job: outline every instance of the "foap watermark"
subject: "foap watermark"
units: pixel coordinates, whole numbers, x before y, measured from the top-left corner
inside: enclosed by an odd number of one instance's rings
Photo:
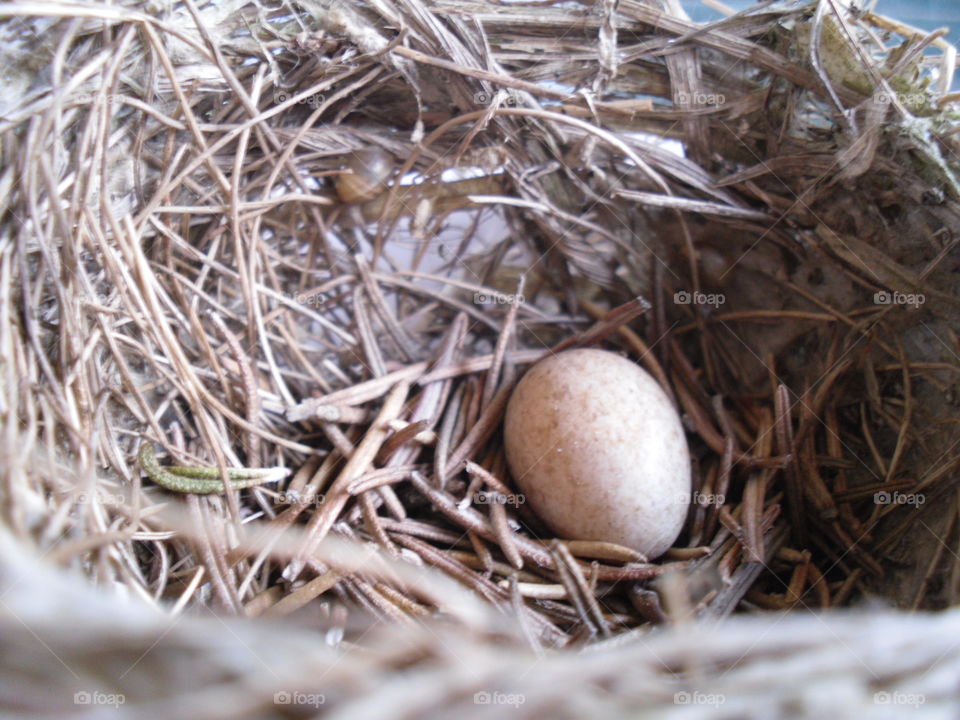
[[[526,301],[522,294],[510,294],[493,291],[474,292],[474,303],[479,305],[486,304],[522,304]]]
[[[925,495],[921,493],[902,493],[898,491],[890,492],[882,491],[874,494],[874,502],[878,505],[912,505],[916,508],[925,503]]]
[[[674,303],[681,305],[703,305],[715,307],[725,304],[726,300],[725,295],[720,293],[704,293],[700,291],[688,292],[690,291],[682,290],[674,293]]]
[[[88,105],[89,104],[102,103],[106,105],[111,105],[123,102],[125,96],[118,94],[110,94],[88,93],[75,96],[74,100],[80,104]]]
[[[678,497],[680,504],[695,504],[701,506],[722,506],[725,502],[725,495],[721,494],[705,493],[698,491],[691,493],[681,493]]]
[[[507,494],[486,490],[482,490],[475,493],[473,497],[474,504],[488,505],[497,504],[518,506],[525,503],[525,496],[522,494]]]
[[[304,97],[296,101],[296,104],[304,104],[314,108],[318,107],[325,102],[325,96],[322,94],[313,94]],[[273,95],[274,104],[283,104],[296,95],[282,91],[276,91]]]
[[[317,505],[325,503],[325,494],[321,493],[300,493],[295,490],[289,489],[285,491],[281,491],[278,495],[278,499],[279,503]]]
[[[878,705],[902,705],[917,708],[925,703],[925,695],[917,693],[907,693],[896,691],[881,691],[874,694],[874,703]]]
[[[118,693],[108,693],[97,691],[91,691],[81,690],[74,693],[74,701],[75,705],[86,705],[109,706],[117,709],[126,702],[124,694]]]
[[[310,306],[320,305],[324,301],[325,297],[324,295],[317,293],[296,293],[289,296],[293,301],[301,305]]]
[[[295,691],[278,691],[274,693],[274,704],[279,705],[293,705],[317,708],[325,703],[325,695],[318,693],[310,693]]]
[[[881,91],[874,95],[874,99],[881,104],[892,104],[896,102],[900,104],[909,110],[914,110],[922,108],[928,104],[929,100],[928,96],[924,93],[920,92],[911,92],[907,93],[895,92],[890,93]]]
[[[511,106],[520,105],[522,101],[522,97],[520,93],[514,90],[501,89],[501,90],[491,92],[481,91],[474,93],[473,98],[475,103],[479,105],[490,105],[498,102],[500,106]]]
[[[679,705],[706,705],[718,707],[725,702],[725,697],[723,694],[709,693],[704,693],[697,691],[690,692],[686,691],[682,691],[674,694],[674,704]]]
[[[76,496],[78,504],[86,504],[121,505],[127,501],[127,497],[121,493],[111,493],[99,490],[94,494],[84,492],[80,493]]]
[[[474,694],[474,704],[481,705],[509,705],[517,708],[525,702],[525,695],[518,693],[508,693],[498,692],[480,691]]]
[[[677,102],[682,105],[705,106],[719,106],[725,104],[726,100],[724,94],[715,93],[693,92],[695,93],[678,92],[676,98]]]
[[[874,294],[874,303],[878,305],[904,305],[916,309],[925,302],[925,296],[921,293],[908,293],[879,291]]]

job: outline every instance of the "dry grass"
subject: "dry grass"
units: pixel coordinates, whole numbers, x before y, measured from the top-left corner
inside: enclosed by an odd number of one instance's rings
[[[200,6],[189,0],[176,6],[19,3],[0,9],[0,51],[8,71],[0,96],[0,325],[2,510],[10,536],[25,550],[174,614],[211,608],[219,614],[293,618],[346,648],[363,645],[372,618],[430,646],[423,684],[443,671],[435,632],[454,636],[472,668],[494,661],[496,641],[529,652],[623,641],[625,650],[597,648],[606,663],[593,679],[618,689],[645,650],[630,639],[659,625],[723,618],[738,610],[838,608],[878,594],[907,609],[955,606],[960,590],[955,391],[957,381],[958,149],[952,46],[870,13],[841,13],[839,3],[756,8],[701,28],[672,3],[534,4],[265,5],[242,1]],[[654,563],[625,548],[551,538],[527,507],[478,503],[478,492],[510,493],[498,424],[514,380],[543,354],[583,344],[619,349],[644,364],[678,404],[689,430],[697,498],[678,546]],[[165,464],[290,468],[282,483],[216,496],[176,496],[140,477],[138,443],[153,442]],[[775,651],[807,663],[817,642],[846,646],[868,620],[840,618],[841,632],[804,643],[814,618],[774,626],[782,649],[746,647],[733,629],[717,637],[758,664]],[[706,669],[687,668],[688,636],[658,634],[656,655],[686,679],[736,664],[733,653]],[[587,660],[571,654],[516,690],[538,698]],[[343,203],[340,191],[368,165],[372,199]],[[902,619],[904,631],[935,634],[955,618]],[[672,703],[671,681],[647,657],[650,686]],[[379,673],[409,662],[374,644]],[[297,641],[271,623],[282,656]],[[879,687],[871,670],[856,687]],[[663,145],[681,140],[684,157]]]

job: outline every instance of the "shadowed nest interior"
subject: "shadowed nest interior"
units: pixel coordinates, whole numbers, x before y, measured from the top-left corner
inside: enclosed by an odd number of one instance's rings
[[[956,433],[958,233],[960,229],[954,51],[942,38],[838,2],[762,4],[704,25],[691,22],[677,2],[530,3],[196,2],[113,5],[38,3],[4,9],[0,45],[6,72],[0,97],[0,352],[3,377],[2,512],[14,537],[104,587],[119,587],[149,603],[247,616],[294,616],[344,647],[360,644],[371,618],[403,627],[439,617],[474,628],[474,601],[514,619],[524,642],[535,649],[571,647],[692,618],[719,619],[741,610],[837,608],[876,595],[907,609],[956,605],[960,584]],[[515,379],[544,354],[579,345],[617,350],[647,367],[683,415],[695,471],[691,512],[677,546],[655,562],[611,544],[553,538],[525,505],[486,501],[515,493],[503,456],[500,420]],[[161,465],[290,469],[289,477],[254,488],[204,496],[168,493],[144,476],[136,458],[142,442],[155,448]]]

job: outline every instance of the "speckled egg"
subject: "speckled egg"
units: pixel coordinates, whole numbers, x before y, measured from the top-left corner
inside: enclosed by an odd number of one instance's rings
[[[519,382],[508,403],[504,426],[506,456],[514,481],[530,507],[559,538],[614,542],[634,549],[652,559],[664,553],[678,537],[687,515],[691,489],[690,458],[680,418],[666,394],[652,377],[635,363],[616,354],[596,349],[578,349],[558,353],[535,364]]]

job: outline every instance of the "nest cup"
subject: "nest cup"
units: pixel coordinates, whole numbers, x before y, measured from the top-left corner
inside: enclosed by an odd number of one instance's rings
[[[181,4],[11,6],[3,12],[0,37],[6,70],[0,116],[0,368],[2,379],[2,547],[4,671],[40,680],[0,694],[14,709],[65,714],[111,706],[120,713],[174,712],[189,700],[193,716],[305,717],[324,712],[384,717],[516,714],[634,716],[637,710],[711,717],[903,716],[905,711],[945,718],[957,709],[960,561],[955,447],[960,193],[953,48],[943,37],[841,2],[766,4],[695,24],[674,1],[582,5],[417,3],[282,6]],[[536,359],[573,346],[612,349],[646,367],[682,414],[694,470],[687,522],[674,548],[653,561],[621,546],[552,536],[518,492],[505,464],[500,424],[512,386]],[[158,486],[144,447],[167,472],[226,492],[177,493]],[[252,487],[232,468],[267,469]]]

